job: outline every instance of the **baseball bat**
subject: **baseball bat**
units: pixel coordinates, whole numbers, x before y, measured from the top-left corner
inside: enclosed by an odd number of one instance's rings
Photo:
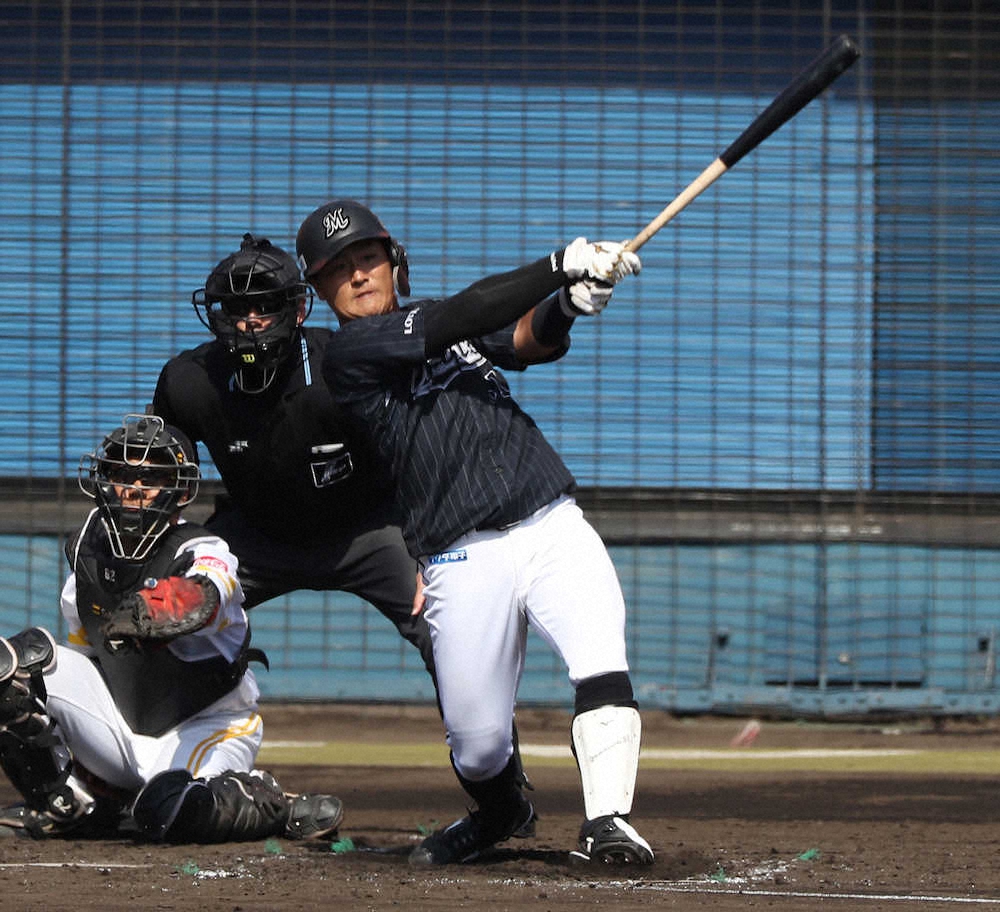
[[[809,65],[799,72],[783,91],[772,101],[734,141],[651,222],[626,244],[627,249],[636,251],[707,188],[817,96],[854,63],[860,55],[860,49],[847,35],[841,35]]]

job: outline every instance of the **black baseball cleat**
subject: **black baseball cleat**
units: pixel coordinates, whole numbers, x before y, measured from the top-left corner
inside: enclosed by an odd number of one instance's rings
[[[53,810],[36,810],[21,804],[0,808],[0,827],[16,831],[35,839],[42,839],[78,833],[83,829],[86,823],[86,811],[74,800],[71,805],[62,805],[57,803]]]
[[[300,794],[289,797],[291,803],[289,816],[285,830],[285,836],[294,840],[323,838],[335,833],[344,817],[343,803],[337,798],[331,795]]]
[[[537,818],[532,805],[525,797],[521,796],[521,802],[512,815],[504,815],[505,819],[501,820],[494,814],[488,815],[481,810],[473,812],[425,838],[409,855],[409,864],[419,866],[466,863],[474,860],[497,844],[511,838],[528,838],[535,835],[535,822]]]
[[[621,866],[632,865],[648,865],[653,862],[654,856],[650,846],[631,825],[626,815],[606,815],[585,822],[581,830],[579,848],[570,853],[570,861],[577,864],[600,864]]]

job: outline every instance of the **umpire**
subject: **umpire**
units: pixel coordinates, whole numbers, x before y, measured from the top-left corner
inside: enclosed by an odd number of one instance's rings
[[[249,608],[294,590],[336,590],[353,593],[373,604],[421,654],[428,672],[435,678],[430,638],[424,618],[413,615],[417,567],[404,545],[388,494],[390,487],[379,475],[366,443],[351,435],[319,369],[332,331],[302,325],[312,309],[312,295],[291,255],[266,239],[245,234],[239,250],[221,260],[192,298],[196,313],[216,338],[170,359],[159,374],[151,411],[207,448],[227,490],[205,527],[227,541],[239,560],[239,574]]]

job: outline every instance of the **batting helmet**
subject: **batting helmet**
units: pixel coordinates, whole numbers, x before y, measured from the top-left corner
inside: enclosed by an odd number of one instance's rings
[[[193,501],[197,495],[200,476],[196,452],[190,440],[177,429],[166,425],[160,416],[131,414],[124,417],[122,425],[108,434],[96,450],[82,457],[78,471],[78,481],[82,492],[96,501],[109,536],[113,553],[120,558],[141,561],[168,527],[175,512]],[[146,490],[154,489],[158,492],[149,504],[135,497],[123,501],[118,491],[140,485]]]
[[[296,244],[299,265],[307,280],[316,275],[335,257],[348,246],[361,240],[378,239],[384,243],[393,269],[393,278],[397,292],[405,296],[410,294],[408,259],[405,250],[391,235],[374,213],[362,204],[352,200],[334,200],[317,208],[302,223],[297,233]]]
[[[311,310],[313,296],[311,288],[302,280],[297,264],[291,255],[265,238],[258,239],[248,232],[243,238],[240,249],[220,261],[209,275],[205,286],[193,292],[192,303],[200,319],[226,347],[234,363],[236,383],[246,393],[260,393],[269,386],[298,331],[299,302],[306,300],[306,317]],[[251,313],[270,319],[265,326],[247,323],[246,318]]]

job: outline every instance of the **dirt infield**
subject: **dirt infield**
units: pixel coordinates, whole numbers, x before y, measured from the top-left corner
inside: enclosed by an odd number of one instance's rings
[[[331,790],[343,798],[348,812],[337,843],[308,844],[277,840],[221,846],[158,846],[119,841],[0,839],[0,909],[257,910],[515,909],[526,906],[555,912],[588,904],[625,909],[854,909],[939,910],[970,906],[1000,909],[1000,844],[996,775],[934,771],[938,751],[968,751],[984,756],[1000,755],[1000,734],[993,723],[888,726],[868,724],[808,725],[764,722],[759,736],[738,755],[775,757],[775,769],[736,762],[717,770],[697,758],[725,755],[744,723],[735,719],[680,720],[661,714],[645,714],[644,748],[659,757],[671,748],[689,751],[681,766],[642,761],[633,819],[658,852],[655,865],[640,872],[577,868],[566,862],[582,816],[578,781],[572,765],[531,759],[564,742],[569,715],[535,710],[520,714],[519,725],[540,819],[536,838],[504,844],[490,859],[466,866],[423,870],[409,867],[406,854],[425,831],[464,813],[463,798],[449,769],[438,767],[268,765],[289,790]],[[268,742],[343,740],[377,743],[436,742],[441,728],[434,712],[421,707],[264,707]],[[887,770],[851,772],[848,749],[870,758],[903,750],[929,753],[928,772],[892,772],[894,753],[884,755]],[[819,772],[801,768],[801,757],[827,756],[827,750],[845,769]],[[793,769],[779,769],[788,749],[800,759]],[[0,799],[14,797],[5,784]]]

